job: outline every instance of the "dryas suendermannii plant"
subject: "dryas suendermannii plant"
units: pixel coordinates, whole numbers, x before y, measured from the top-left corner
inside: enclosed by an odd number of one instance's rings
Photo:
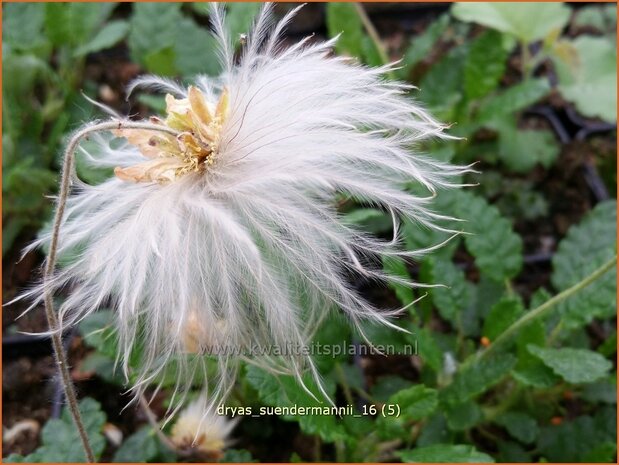
[[[138,123],[116,116],[109,121],[91,123],[76,132],[68,145],[54,227],[29,248],[49,243],[50,250],[43,282],[21,296],[33,299],[32,307],[44,300],[56,343],[59,331],[108,304],[115,311],[121,364],[128,373],[129,360],[140,342],[141,362],[133,390],[139,395],[174,358],[178,371],[176,407],[198,369],[206,369],[202,353],[217,352],[208,395],[212,403],[221,400],[231,388],[237,363],[242,359],[279,372],[294,374],[302,386],[301,373],[308,372],[321,384],[318,371],[304,349],[328,310],[337,306],[356,326],[367,319],[393,326],[388,318],[401,310],[381,311],[366,301],[349,285],[348,274],[409,285],[416,285],[383,273],[366,258],[370,255],[417,257],[431,250],[403,251],[398,248],[396,218],[405,217],[424,227],[441,229],[430,204],[438,189],[461,186],[453,179],[470,169],[438,162],[417,152],[419,142],[444,135],[443,128],[407,95],[411,86],[383,78],[396,65],[368,68],[330,53],[335,40],[316,44],[306,39],[285,49],[278,39],[295,10],[273,23],[270,5],[260,12],[237,60],[224,27],[222,9],[216,6],[211,14],[224,71],[219,78],[199,77],[189,89],[157,77],[141,77],[128,90],[143,87],[166,92],[167,115]],[[394,217],[394,241],[377,240],[345,223],[334,206],[338,194],[385,209]],[[97,167],[115,167],[115,176],[98,185],[87,185],[75,176],[74,152],[80,147],[85,162]],[[55,271],[56,255],[80,246],[80,253],[73,262]],[[251,356],[248,351],[256,347],[296,348],[280,356]],[[56,316],[52,308],[52,295],[63,288],[69,291]],[[402,189],[413,181],[426,188],[427,196],[418,197]],[[96,152],[78,146],[86,135],[99,146]],[[123,138],[120,145],[109,144],[113,137]],[[75,396],[68,385],[68,400]],[[55,347],[62,360],[60,343]]]

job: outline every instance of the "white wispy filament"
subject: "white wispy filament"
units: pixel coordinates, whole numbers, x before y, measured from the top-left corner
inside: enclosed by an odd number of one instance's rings
[[[440,217],[429,206],[438,189],[458,186],[454,178],[467,171],[418,154],[419,142],[443,135],[441,126],[407,95],[411,87],[383,77],[394,65],[371,69],[331,53],[335,40],[317,44],[306,40],[284,49],[278,39],[293,13],[273,24],[270,5],[263,8],[238,60],[225,30],[221,8],[213,10],[213,25],[219,41],[224,71],[218,79],[200,76],[189,90],[157,77],[141,78],[131,86],[155,88],[169,93],[167,116],[152,121],[179,131],[177,136],[128,129],[115,132],[114,144],[110,133],[89,136],[98,149],[81,151],[85,164],[114,167],[116,175],[98,185],[89,185],[75,178],[61,229],[58,253],[80,250],[75,260],[56,271],[53,279],[26,293],[38,304],[45,292],[68,291],[58,313],[65,327],[106,305],[114,310],[119,339],[119,356],[138,393],[174,361],[180,392],[190,386],[198,370],[207,370],[211,386],[210,399],[219,399],[230,389],[238,360],[244,359],[279,372],[308,373],[320,380],[311,358],[303,353],[254,357],[233,353],[216,355],[217,369],[209,370],[202,354],[213,347],[245,348],[257,346],[304,347],[326,313],[338,308],[355,325],[368,320],[389,324],[388,318],[399,310],[381,311],[362,298],[349,282],[350,273],[373,279],[402,282],[383,274],[367,257],[384,255],[414,257],[428,251],[401,251],[396,241],[378,240],[345,223],[335,207],[338,194],[384,209],[397,218],[407,218],[424,227],[435,228]],[[403,188],[415,182],[427,189],[427,197],[416,197]],[[140,346],[141,365],[129,374],[130,359]],[[44,236],[31,247],[49,242],[49,236]]]

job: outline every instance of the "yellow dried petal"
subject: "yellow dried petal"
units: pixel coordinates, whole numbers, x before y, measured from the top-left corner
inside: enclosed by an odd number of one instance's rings
[[[165,124],[174,129],[182,131],[190,130],[192,126],[189,99],[177,99],[167,93],[165,99],[166,103],[166,108],[167,116]]]
[[[178,146],[174,137],[168,134],[156,133],[152,131],[136,129],[119,129],[111,131],[115,136],[125,138],[132,145],[136,146],[145,157],[150,158],[157,158],[178,150]]]
[[[217,105],[215,116],[220,122],[224,121],[227,115],[229,102],[229,96],[228,89],[224,88]]]
[[[201,123],[206,125],[210,124],[212,120],[212,116],[207,104],[201,91],[197,88],[190,85],[188,93],[188,99],[190,103],[191,110],[198,118]]]
[[[155,182],[164,183],[176,180],[176,172],[184,167],[181,160],[170,157],[164,157],[151,160],[128,167],[124,168],[116,167],[114,173],[118,178],[124,181],[135,182]]]

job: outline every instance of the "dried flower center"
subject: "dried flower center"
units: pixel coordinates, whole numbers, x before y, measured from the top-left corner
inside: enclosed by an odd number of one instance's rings
[[[225,88],[215,106],[206,100],[202,92],[191,85],[186,99],[176,99],[171,95],[166,95],[166,119],[152,118],[152,123],[164,125],[179,132],[178,136],[139,129],[120,129],[113,132],[118,136],[123,137],[138,148],[148,161],[124,168],[118,167],[114,170],[116,176],[124,181],[139,182],[155,182],[163,184],[171,182],[187,174],[203,172],[212,164],[217,153],[221,129],[228,112],[228,93]]]

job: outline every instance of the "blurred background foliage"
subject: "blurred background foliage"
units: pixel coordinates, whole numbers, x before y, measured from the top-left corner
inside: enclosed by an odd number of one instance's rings
[[[418,347],[417,356],[319,358],[329,395],[364,412],[371,406],[400,405],[399,418],[301,416],[242,420],[235,433],[239,446],[228,450],[222,461],[410,461],[433,462],[484,461],[614,462],[616,455],[616,273],[614,269],[538,318],[532,318],[544,303],[587,277],[616,254],[616,4],[573,5],[558,3],[468,3],[445,5],[308,4],[292,24],[286,40],[295,40],[316,30],[318,39],[342,34],[335,51],[374,67],[402,57],[400,68],[387,77],[409,81],[420,89],[411,94],[463,139],[422,146],[431,157],[460,164],[475,162],[480,173],[464,180],[479,187],[438,194],[435,210],[467,220],[463,228],[470,233],[416,263],[384,259],[384,267],[395,274],[448,287],[435,288],[396,322],[412,334],[368,326],[367,333],[375,344]],[[205,3],[3,3],[3,255],[5,259],[5,298],[27,283],[40,256],[27,262],[29,269],[14,265],[23,244],[34,237],[50,216],[52,204],[46,196],[55,192],[62,143],[81,123],[103,115],[85,97],[108,104],[121,113],[143,116],[163,110],[163,98],[147,94],[125,100],[122,88],[139,73],[154,73],[185,81],[198,74],[218,75],[219,69],[214,42],[208,28],[209,5]],[[180,457],[164,447],[139,415],[118,413],[123,380],[114,370],[115,345],[110,313],[103,311],[83,322],[71,350],[81,391],[97,399],[86,398],[81,402],[98,458],[110,461],[175,461]],[[57,410],[38,436],[8,444],[11,461],[83,461],[69,417]],[[243,371],[229,405],[317,405],[292,379],[280,379],[249,365]],[[341,210],[348,220],[378,235],[389,237],[393,223],[383,211],[342,201]],[[403,288],[383,289],[359,282],[358,288],[381,307],[407,305],[424,293]],[[405,221],[400,234],[407,249],[427,248],[448,238]],[[228,4],[228,27],[234,38],[247,31],[261,4]],[[316,339],[332,345],[361,340],[335,317],[320,329]],[[12,403],[27,402],[8,387],[3,390],[6,427],[17,423],[26,414]],[[4,334],[41,329],[34,322],[3,321]],[[112,423],[127,438],[115,444],[104,428]],[[158,407],[164,412],[168,382],[164,380]],[[102,174],[82,171],[82,176],[94,183]],[[50,416],[49,407],[34,415],[42,422]],[[92,380],[104,380],[106,389],[92,388]]]

